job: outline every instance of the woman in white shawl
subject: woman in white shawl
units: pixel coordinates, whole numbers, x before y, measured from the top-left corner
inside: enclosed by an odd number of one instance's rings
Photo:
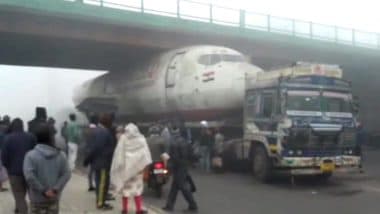
[[[148,213],[142,209],[143,178],[143,172],[146,167],[147,166],[152,163],[151,155],[145,138],[139,131],[138,127],[131,123],[126,126],[125,131],[120,137],[113,157],[111,172],[111,181],[118,193],[122,194],[123,200],[123,214],[128,214],[128,197],[134,197],[136,208],[136,213],[141,214]]]

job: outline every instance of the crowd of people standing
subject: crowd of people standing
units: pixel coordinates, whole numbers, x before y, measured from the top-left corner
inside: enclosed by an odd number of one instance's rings
[[[102,114],[98,116],[94,115],[90,117],[90,123],[86,131],[86,141],[84,165],[89,167],[89,185],[91,188],[92,177],[91,175],[93,171],[95,175],[96,205],[100,210],[111,210],[112,206],[106,202],[109,189],[111,182],[114,186],[114,191],[122,197],[122,213],[127,214],[129,206],[129,199],[134,199],[137,214],[148,213],[143,208],[143,201],[144,173],[147,168],[152,162],[152,155],[146,139],[135,124],[129,123],[125,127],[121,126],[116,127],[113,123],[113,118],[108,115]],[[197,211],[198,207],[193,197],[192,192],[187,184],[192,180],[188,170],[192,157],[192,151],[190,145],[187,141],[187,133],[185,128],[175,124],[173,127],[164,127],[162,131],[165,137],[165,145],[161,155],[168,161],[168,166],[173,177],[170,192],[164,210],[173,211],[178,191],[182,192],[189,204],[189,211]],[[153,128],[152,133],[161,130]]]
[[[82,165],[89,168],[88,178],[89,182],[89,191],[95,191],[96,197],[95,205],[98,210],[108,211],[114,209],[107,201],[116,199],[110,192],[111,186],[113,191],[122,197],[122,214],[128,213],[129,207],[129,200],[134,200],[137,214],[148,213],[143,207],[144,172],[153,161],[151,153],[147,140],[135,124],[130,123],[125,126],[115,126],[113,115],[104,113],[90,116],[88,125],[84,128],[79,126],[75,114],[71,114],[61,128],[61,134],[66,145],[63,149],[56,145],[55,136],[57,132],[54,118],[48,118],[45,108],[36,108],[36,117],[27,123],[28,128],[24,131],[24,122],[18,118],[12,120],[6,115],[0,122],[0,191],[8,191],[2,184],[9,179],[10,186],[15,200],[15,213],[23,214],[30,213],[34,214],[47,213],[52,214],[59,213],[59,202],[62,191],[70,179],[72,171]],[[177,195],[180,191],[188,203],[188,210],[194,212],[199,209],[192,195],[196,188],[189,171],[189,167],[195,158],[188,130],[183,124],[177,123],[172,124],[166,123],[159,130],[158,135],[162,136],[165,142],[161,156],[172,175],[172,182],[164,210],[173,211]],[[207,127],[204,127],[201,137],[201,145],[210,152],[213,140]],[[80,144],[84,145],[82,163],[78,159],[78,150],[80,150]],[[25,201],[28,194],[30,205]],[[208,170],[206,163],[204,168]]]
[[[55,147],[55,141],[54,136],[56,132],[53,119],[48,119],[45,108],[36,108],[36,117],[32,120],[28,122],[28,131],[24,131],[24,123],[19,117],[11,121],[10,117],[4,116],[1,122],[0,141],[1,165],[0,163],[1,182],[4,182],[9,176],[9,181],[15,202],[15,213],[24,214],[30,213],[35,214],[50,213],[52,214],[59,213],[59,202],[60,196],[65,186],[71,177],[71,173],[68,167],[67,159],[65,154]],[[27,193],[30,203],[28,207],[26,200]],[[3,192],[6,189],[2,188]]]

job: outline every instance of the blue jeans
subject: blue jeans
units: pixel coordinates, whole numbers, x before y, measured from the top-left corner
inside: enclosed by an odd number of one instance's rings
[[[201,157],[201,168],[207,172],[209,172],[211,167],[210,160],[211,157],[209,156],[211,155],[208,146],[202,146],[200,147]]]

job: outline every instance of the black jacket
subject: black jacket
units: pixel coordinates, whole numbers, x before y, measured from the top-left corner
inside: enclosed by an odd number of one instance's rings
[[[36,134],[37,129],[40,125],[45,123],[47,122],[46,119],[41,118],[38,118],[34,119],[28,122],[28,132],[34,135]]]
[[[23,176],[23,164],[24,158],[27,152],[33,149],[37,143],[36,139],[32,134],[21,131],[17,132],[14,132],[6,136],[2,150],[2,154],[1,156],[2,162],[4,166],[7,170],[10,175],[17,176]]]
[[[5,137],[8,133],[9,135],[10,129],[9,125],[1,122],[0,125],[0,152],[4,143]]]
[[[113,126],[110,128],[109,129],[112,139],[111,144],[111,153],[109,163],[108,169],[110,170],[112,165],[113,156],[117,145],[117,139],[116,135],[117,131],[115,130],[118,129],[114,126]]]
[[[174,174],[177,173],[187,173],[188,169],[188,167],[194,155],[193,154],[191,146],[183,137],[179,136],[173,136],[172,142],[170,146],[170,151],[169,153],[170,157],[169,162],[170,160],[170,167]]]
[[[200,138],[200,145],[203,146],[207,146],[210,151],[213,147],[214,142],[214,138],[212,134],[211,133],[203,132],[202,131]]]
[[[112,135],[109,130],[105,128],[100,126],[95,128],[88,134],[87,141],[88,141],[86,150],[85,155],[84,166],[88,166],[90,163],[95,170],[104,169],[108,169],[111,164],[112,159],[113,147],[113,139]]]
[[[32,120],[28,122],[28,132],[34,134],[36,133],[37,129],[38,128],[40,124],[48,122],[47,121],[47,115],[46,108],[42,107],[36,107],[36,109],[35,118]]]

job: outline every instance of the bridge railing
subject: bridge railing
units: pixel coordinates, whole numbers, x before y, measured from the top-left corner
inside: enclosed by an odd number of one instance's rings
[[[353,29],[339,27],[310,22],[287,18],[278,17],[265,14],[257,13],[234,8],[231,8],[190,0],[102,0],[62,0],[67,1],[117,9],[133,11],[141,13],[153,14],[197,21],[221,25],[225,25],[242,29],[252,29],[269,32],[289,35],[292,36],[332,42],[349,45],[369,48],[380,49],[380,34],[360,31]]]

